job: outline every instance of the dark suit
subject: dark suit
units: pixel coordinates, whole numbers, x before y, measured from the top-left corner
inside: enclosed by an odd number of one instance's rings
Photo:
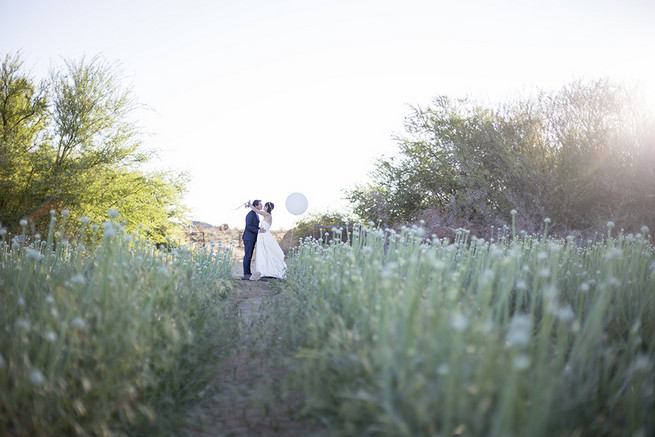
[[[243,262],[243,270],[244,276],[251,276],[251,264],[253,253],[259,230],[259,219],[258,214],[251,210],[246,217],[246,224],[242,238],[243,238],[245,252]]]

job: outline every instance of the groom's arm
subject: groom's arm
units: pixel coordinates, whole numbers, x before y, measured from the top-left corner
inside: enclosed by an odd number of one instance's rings
[[[259,227],[258,223],[257,216],[251,212],[251,213],[248,214],[248,219],[246,225],[246,227],[250,232],[257,233],[259,232]]]

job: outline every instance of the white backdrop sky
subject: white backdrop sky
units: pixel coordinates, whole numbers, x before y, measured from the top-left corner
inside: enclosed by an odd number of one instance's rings
[[[288,229],[297,218],[283,208],[287,194],[298,191],[308,196],[310,212],[346,209],[342,190],[366,181],[375,158],[397,151],[391,136],[402,132],[409,105],[424,105],[439,94],[494,102],[544,90],[556,90],[572,81],[605,78],[642,86],[651,103],[655,102],[655,7],[653,0],[496,0],[399,0],[395,1],[325,0],[119,0],[3,1],[0,10],[0,54],[19,52],[33,78],[44,78],[49,68],[66,60],[101,54],[107,61],[120,63],[139,101],[153,110],[139,113],[147,147],[159,150],[158,168],[187,171],[192,178],[186,200],[195,220],[243,227],[246,210],[234,208],[255,197],[276,203],[273,229]]]

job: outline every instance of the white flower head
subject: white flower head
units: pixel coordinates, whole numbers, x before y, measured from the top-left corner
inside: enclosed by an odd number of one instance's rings
[[[650,370],[651,365],[650,361],[648,357],[644,355],[638,355],[633,363],[631,364],[630,369],[633,373],[637,372],[641,372],[648,373]]]
[[[490,254],[492,258],[497,259],[501,258],[504,254],[504,253],[503,249],[495,245],[493,245],[491,249]]]
[[[15,323],[16,328],[22,331],[29,331],[31,326],[30,322],[27,320],[23,318],[18,318]]]
[[[26,227],[28,222],[27,221],[26,219],[21,219],[19,223],[21,227]]]
[[[467,319],[464,315],[460,314],[457,314],[452,317],[451,316],[450,325],[452,329],[459,332],[463,331],[467,328],[468,324],[468,320]]]
[[[86,225],[90,222],[90,218],[87,216],[85,216],[80,219],[82,224],[85,225]]]
[[[442,363],[437,367],[436,372],[439,375],[444,376],[448,374],[449,372],[449,367],[447,363]]]
[[[642,226],[641,229],[641,233],[644,234],[644,235],[649,233],[649,229],[648,226]]]
[[[573,311],[572,307],[568,304],[566,304],[558,309],[556,314],[558,319],[563,322],[568,322],[574,319],[575,317],[574,311]]]
[[[517,212],[517,210],[516,209],[512,209],[510,212],[510,213],[512,216],[516,216]]]
[[[86,280],[83,274],[78,274],[70,278],[70,280],[69,280],[71,284],[83,284],[87,281]]]
[[[82,329],[82,330],[86,328],[86,324],[84,320],[79,316],[76,316],[71,322],[71,326],[78,329]]]
[[[532,318],[528,315],[517,315],[512,318],[506,340],[513,347],[517,347],[521,348],[529,345],[532,335]]]
[[[69,210],[65,209],[63,210],[62,210],[61,214],[63,217],[67,217],[71,215],[70,214]]]
[[[104,223],[103,221],[103,234],[105,238],[109,239],[115,236],[116,232],[115,227],[114,227],[112,222],[105,221]]]
[[[493,282],[495,275],[494,271],[490,269],[486,269],[480,273],[479,278],[479,282],[483,285],[487,285]]]
[[[435,270],[442,270],[444,269],[446,265],[444,261],[440,259],[436,258],[432,260],[432,265]]]
[[[394,276],[397,265],[395,262],[388,262],[383,268],[380,273],[380,277],[383,279],[388,279]]]
[[[28,247],[25,247],[25,252],[27,256],[28,259],[35,261],[40,261],[45,258],[44,257],[39,251]]]
[[[158,271],[161,275],[165,277],[169,277],[170,275],[170,271],[167,265],[161,265],[158,269]]]
[[[520,371],[528,369],[531,363],[531,360],[529,356],[521,353],[521,354],[517,355],[512,361],[512,366],[515,370],[519,370]]]
[[[50,329],[45,332],[44,336],[47,342],[53,343],[55,342],[57,338],[56,333],[52,330]]]
[[[617,247],[612,247],[604,254],[604,258],[607,260],[619,259],[622,257],[623,253],[622,249],[621,249]]]
[[[118,210],[111,208],[108,212],[109,217],[113,219],[118,217],[120,214]]]
[[[45,378],[41,371],[37,369],[33,369],[30,373],[29,377],[34,387],[38,388],[42,386],[45,382]]]
[[[551,223],[551,219],[547,217],[547,218],[544,219],[544,223],[548,224]]]
[[[610,229],[614,228],[615,226],[614,222],[612,221],[608,221],[607,223],[607,227]]]
[[[560,293],[558,287],[551,285],[546,287],[543,291],[543,299],[544,305],[546,310],[552,314],[556,313],[558,307],[559,295]]]

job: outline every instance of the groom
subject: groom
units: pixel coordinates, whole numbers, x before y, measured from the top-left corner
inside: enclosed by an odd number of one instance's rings
[[[249,280],[251,276],[251,264],[253,253],[259,230],[259,219],[258,214],[252,210],[246,215],[246,221],[243,238],[245,252],[243,260],[243,273],[242,280]],[[252,205],[258,210],[262,210],[261,200],[254,200]]]

